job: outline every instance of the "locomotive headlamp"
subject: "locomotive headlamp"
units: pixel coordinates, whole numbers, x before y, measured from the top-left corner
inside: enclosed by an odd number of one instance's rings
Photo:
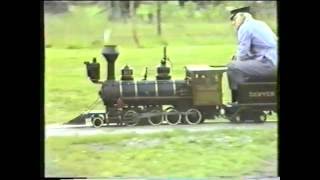
[[[93,83],[101,83],[99,82],[100,76],[100,65],[101,64],[97,63],[96,58],[93,58],[92,63],[91,63],[87,61],[83,63],[86,65],[87,73],[87,75]]]

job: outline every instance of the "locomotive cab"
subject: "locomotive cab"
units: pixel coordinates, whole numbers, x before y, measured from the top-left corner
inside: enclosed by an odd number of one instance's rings
[[[204,65],[189,65],[185,67],[186,71],[186,79],[188,83],[192,86],[193,105],[198,106],[210,106],[221,105],[223,104],[222,93],[222,78],[223,72],[225,72],[227,68],[223,66],[219,67]]]

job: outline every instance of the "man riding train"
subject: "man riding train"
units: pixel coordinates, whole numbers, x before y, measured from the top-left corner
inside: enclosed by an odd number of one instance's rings
[[[230,19],[237,32],[238,45],[236,54],[233,58],[232,62],[228,64],[228,68],[227,72],[230,89],[232,90],[232,102],[236,102],[238,94],[238,88],[239,84],[246,82],[255,81],[269,81],[266,79],[272,79],[272,81],[276,81],[276,73],[278,60],[277,47],[277,37],[266,23],[254,19],[250,13],[250,7],[244,7],[238,9],[232,10]]]

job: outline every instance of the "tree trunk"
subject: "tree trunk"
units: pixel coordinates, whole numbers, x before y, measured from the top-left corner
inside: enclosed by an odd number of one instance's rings
[[[139,49],[141,47],[137,33],[136,29],[135,18],[135,10],[134,3],[135,3],[134,1],[130,1],[129,4],[129,12],[131,20],[132,26],[132,34],[134,42]]]
[[[159,1],[157,1],[157,35],[160,36],[161,36],[162,32],[161,31],[161,2]]]
[[[108,19],[112,20],[115,20],[116,21],[120,19],[121,17],[121,12],[120,1],[110,1],[111,5],[111,12],[110,16],[112,16]]]

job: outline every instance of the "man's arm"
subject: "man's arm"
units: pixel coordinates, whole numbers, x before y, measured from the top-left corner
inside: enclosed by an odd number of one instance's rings
[[[243,27],[239,29],[238,36],[238,41],[239,43],[237,51],[237,60],[244,60],[249,59],[250,50],[251,42],[251,38],[252,34],[251,33],[247,27]]]

